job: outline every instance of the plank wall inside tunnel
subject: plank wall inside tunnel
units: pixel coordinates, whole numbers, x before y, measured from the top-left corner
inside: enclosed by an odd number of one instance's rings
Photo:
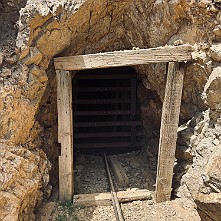
[[[74,143],[75,148],[84,153],[101,154],[104,152],[111,154],[134,150],[140,147],[143,134],[142,125],[140,117],[140,113],[139,102],[136,94],[138,81],[135,70],[128,67],[122,68],[98,69],[77,72],[74,76],[72,81],[73,89],[73,111]]]

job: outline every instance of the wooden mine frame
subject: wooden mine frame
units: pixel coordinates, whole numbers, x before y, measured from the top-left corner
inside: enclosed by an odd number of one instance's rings
[[[156,201],[161,202],[170,200],[174,164],[178,125],[182,92],[184,71],[182,63],[192,59],[192,46],[188,45],[181,45],[179,46],[167,46],[155,48],[132,50],[119,51],[93,54],[62,57],[55,58],[54,63],[56,71],[57,83],[57,97],[58,119],[58,142],[61,143],[61,156],[59,156],[59,195],[60,199],[69,198],[70,200],[73,196],[74,183],[73,158],[73,126],[72,95],[72,75],[71,71],[91,69],[106,68],[124,66],[131,66],[150,63],[169,62],[168,66],[165,93],[163,104],[161,122],[157,171],[156,186]]]

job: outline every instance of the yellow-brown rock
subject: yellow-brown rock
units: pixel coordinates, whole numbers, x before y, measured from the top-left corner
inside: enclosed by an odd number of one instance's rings
[[[200,217],[202,218],[202,221],[216,221],[221,220],[221,195],[220,193],[204,194],[200,193],[195,201],[197,205]]]
[[[213,112],[202,112],[209,108],[217,115],[221,105],[220,79],[214,79],[214,75],[220,72],[220,51],[213,45],[210,50],[211,43],[221,41],[219,11],[212,2],[180,0],[171,1],[153,0],[125,0],[119,1],[99,0],[77,0],[73,1],[63,0],[28,0],[26,7],[22,8],[20,12],[19,27],[17,42],[17,51],[21,51],[18,64],[12,64],[13,68],[7,66],[3,69],[9,68],[11,73],[0,70],[0,143],[11,146],[1,147],[2,157],[0,163],[5,164],[6,171],[0,171],[0,180],[4,180],[0,194],[0,219],[11,220],[31,220],[33,208],[42,197],[41,187],[46,187],[48,180],[48,171],[49,165],[46,157],[40,149],[44,150],[53,165],[53,178],[56,182],[58,164],[57,159],[60,152],[57,142],[57,120],[55,71],[53,65],[53,57],[60,56],[94,53],[108,51],[130,49],[134,47],[145,48],[155,47],[173,43],[179,40],[196,46],[196,51],[193,62],[186,63],[180,119],[181,124],[201,114],[205,117]],[[181,180],[180,187],[188,191],[188,196],[196,196],[203,182],[201,176],[207,160],[211,154],[214,139],[220,139],[221,135],[217,125],[218,116],[209,123],[209,117],[198,122],[193,129],[194,135],[189,137],[185,144],[197,155],[193,157],[193,166]],[[139,91],[144,126],[152,125],[155,129],[159,129],[162,103],[164,95],[166,76],[166,65],[161,63],[156,65],[142,65],[134,67],[143,85],[143,89]],[[198,182],[196,186],[192,185],[194,181]],[[180,195],[186,195],[185,190]],[[150,94],[145,97],[146,91]]]
[[[43,151],[37,150],[30,151],[24,148],[18,146],[14,147],[8,146],[1,146],[0,161],[0,220],[4,221],[27,220],[34,220],[34,216],[33,212],[36,204],[41,202],[43,198],[43,194],[42,190],[48,185],[49,177],[48,172],[50,168],[50,164],[45,155]]]

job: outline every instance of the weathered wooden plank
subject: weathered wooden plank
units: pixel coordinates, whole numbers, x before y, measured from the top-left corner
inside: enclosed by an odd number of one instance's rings
[[[109,193],[94,193],[92,194],[84,194],[74,195],[73,202],[75,207],[76,206],[108,206],[112,204],[111,198],[111,194]],[[139,189],[132,189],[130,190],[117,192],[117,197],[120,203],[124,203],[139,200],[148,200],[152,199],[152,195],[153,193],[151,191],[143,189],[139,190]]]
[[[128,73],[124,71],[123,71],[119,74],[112,73],[108,75],[109,74],[98,73],[93,74],[89,73],[89,74],[85,72],[85,73],[76,74],[74,77],[74,81],[76,78],[77,80],[88,79],[101,79],[105,80],[114,79],[129,79],[133,77],[137,78],[136,77],[136,74],[132,73]]]
[[[127,186],[129,182],[128,176],[127,176],[125,171],[122,166],[118,160],[116,156],[109,156],[111,168],[114,174],[114,176],[119,184],[125,186]]]
[[[80,100],[75,100],[75,103],[78,104],[109,104],[124,103],[130,103],[130,99],[80,99],[82,100],[78,99]]]
[[[60,126],[59,135],[59,140],[61,144],[61,155],[59,158],[59,195],[60,199],[71,199],[73,195],[73,134],[72,111],[72,77],[70,71],[63,71],[61,72],[57,72],[57,77],[59,85],[58,95],[59,101],[59,113],[58,115],[59,119],[58,121]]]
[[[67,186],[69,182],[65,183],[64,180],[65,182],[67,178],[66,175],[66,165],[65,167],[66,161],[66,157],[64,155],[60,155],[62,156],[59,156],[59,199],[62,200],[70,197],[68,196],[67,195]]]
[[[110,138],[119,137],[129,137],[131,136],[131,132],[126,132],[122,131],[124,132],[105,132],[89,133],[90,132],[86,133],[76,133],[74,137],[76,138],[74,139],[79,138],[103,138],[107,137],[105,138],[112,137]],[[140,137],[138,136],[142,136],[145,134],[141,131],[137,131],[139,132],[136,132],[135,136]]]
[[[131,125],[138,126],[142,125],[141,121],[121,121],[123,122],[115,121],[111,121],[113,122],[108,121],[104,121],[102,122],[76,122],[74,125],[74,127],[100,127],[117,126],[129,126]]]
[[[130,50],[110,52],[95,54],[81,55],[55,58],[54,61],[55,69],[62,70],[79,70],[100,68],[104,68],[124,66],[131,66],[135,65],[152,63],[163,62],[167,62],[178,61],[178,62],[191,60],[192,56],[191,54],[193,50],[192,46],[188,45],[181,45],[179,46],[167,46],[155,48],[134,50]]]
[[[110,142],[106,143],[83,143],[77,144],[76,142],[75,147],[76,148],[112,148],[127,147],[132,147],[130,142],[115,142],[111,143]],[[141,145],[140,141],[139,143],[137,142],[134,147],[137,146],[141,146]]]
[[[96,111],[92,111],[88,110],[90,111],[78,111],[74,112],[74,115],[77,116],[85,116],[89,115],[92,116],[107,115],[129,115],[131,113],[130,110],[104,110]],[[139,113],[138,111],[137,114]]]
[[[60,77],[61,79],[61,75],[63,71],[57,70],[56,71],[57,87],[57,104],[58,120],[58,143],[62,142],[61,141],[61,137],[60,139],[62,127],[61,110],[61,81]]]
[[[131,90],[130,87],[80,87],[79,89],[78,87],[78,92],[100,92],[98,91],[103,92],[103,91],[105,92],[120,91],[129,91]]]
[[[134,79],[131,79],[131,114],[130,118],[131,120],[135,120],[136,118],[137,107],[136,103],[137,103],[136,95],[137,85],[136,87],[137,81],[136,83],[137,79],[136,78],[132,78]],[[131,136],[130,141],[131,139],[131,145],[132,147],[136,145],[136,126],[133,126],[132,124],[131,129]]]
[[[158,164],[157,169],[156,192],[156,201],[161,202],[170,200],[171,194],[172,179],[173,175],[173,170],[175,158],[175,153],[178,127],[180,108],[182,92],[184,71],[180,63],[169,63],[168,68],[167,80],[163,105],[161,121],[160,137],[159,144]]]
[[[136,97],[137,98],[136,94],[137,86],[137,81],[136,83],[137,79],[136,78],[132,78],[134,79],[131,79],[131,115],[136,115],[136,105],[137,101]]]

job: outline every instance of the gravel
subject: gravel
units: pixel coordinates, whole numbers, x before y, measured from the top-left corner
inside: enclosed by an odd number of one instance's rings
[[[106,173],[104,161],[102,156],[88,155],[83,155],[83,154],[76,157],[75,176],[75,194],[97,193],[104,192],[108,192],[109,190],[109,186]]]
[[[199,221],[201,220],[197,212],[195,203],[187,199],[178,199],[168,202],[160,203],[156,204],[153,198],[152,200],[136,201],[128,203],[122,203],[121,206],[125,221],[194,221]],[[76,160],[75,165],[75,194],[97,193],[102,192],[109,192],[109,188],[104,161],[102,156],[80,154],[75,156]],[[157,160],[146,150],[139,150],[128,153],[120,154],[116,155],[119,161],[123,167],[129,179],[129,185],[126,187],[120,186],[114,179],[115,186],[117,191],[131,188],[146,189],[154,191],[155,177],[156,177],[155,170],[152,170],[154,161]],[[55,221],[65,217],[65,220],[76,221],[102,221],[106,220],[111,221],[116,221],[114,211],[112,206],[84,207],[71,207],[71,209],[63,208],[58,203],[54,203],[54,209],[49,202],[49,206],[51,213],[50,217],[45,213],[47,206],[39,210],[37,220],[42,221],[50,220]]]
[[[104,192],[109,192],[109,186],[105,166],[104,161],[102,156],[80,154],[79,156],[76,156],[75,171],[75,194],[97,193]],[[155,174],[153,174],[149,168],[151,162],[148,157],[147,153],[142,150],[138,150],[132,152],[121,154],[115,155],[121,164],[127,175],[129,179],[129,183],[128,186],[122,186],[116,182],[113,176],[115,186],[117,191],[124,190],[130,188],[147,189],[153,191],[155,183]]]

